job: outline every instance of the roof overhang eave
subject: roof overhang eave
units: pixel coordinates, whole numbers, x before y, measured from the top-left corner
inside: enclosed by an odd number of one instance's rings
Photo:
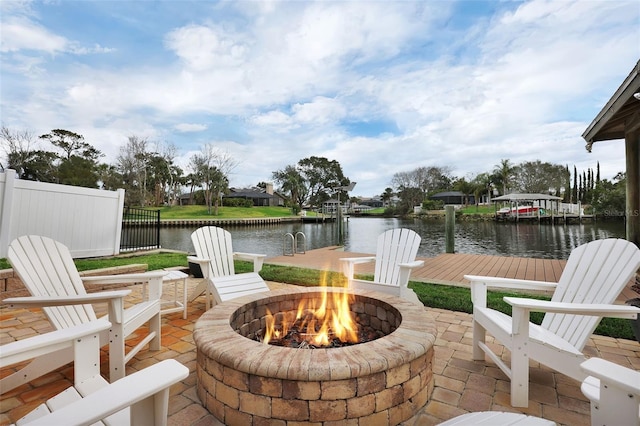
[[[624,139],[624,129],[620,130],[616,129],[607,129],[606,126],[620,111],[627,102],[632,99],[634,94],[640,91],[640,59],[631,72],[587,128],[582,135],[587,143],[586,148],[590,153],[593,143],[600,141],[618,139]]]

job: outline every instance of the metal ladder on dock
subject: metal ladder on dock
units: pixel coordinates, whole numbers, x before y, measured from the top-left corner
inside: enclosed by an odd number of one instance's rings
[[[289,256],[293,256],[297,253],[304,254],[306,253],[306,235],[302,232],[297,232],[294,237],[293,233],[288,233],[284,235],[283,244],[283,255]],[[300,241],[302,244],[302,251],[299,250],[300,246]],[[290,242],[290,244],[287,243]]]

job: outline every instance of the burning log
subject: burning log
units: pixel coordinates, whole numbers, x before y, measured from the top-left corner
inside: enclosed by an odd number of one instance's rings
[[[281,323],[272,325],[273,329],[272,337],[268,339],[264,339],[268,332],[268,328],[260,330],[256,335],[255,340],[272,345],[284,347],[305,349],[326,348],[337,348],[373,341],[385,335],[382,331],[358,323],[356,327],[356,333],[357,339],[344,341],[337,336],[332,329],[324,330],[322,324],[317,320],[315,312],[310,311],[305,311],[303,316],[294,320],[291,324]],[[279,315],[280,321],[286,321],[286,315]]]

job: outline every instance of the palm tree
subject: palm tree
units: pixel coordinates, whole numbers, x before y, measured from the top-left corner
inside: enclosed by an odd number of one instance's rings
[[[384,192],[381,196],[383,202],[383,206],[385,206],[385,207],[389,205],[391,200],[394,195],[392,188],[388,187],[386,187]]]
[[[506,195],[507,190],[510,186],[511,181],[517,167],[511,163],[509,159],[501,159],[499,164],[494,167],[494,174],[499,177],[502,183],[503,190],[502,195]]]

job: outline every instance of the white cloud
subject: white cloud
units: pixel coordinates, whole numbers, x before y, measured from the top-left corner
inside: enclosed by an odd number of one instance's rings
[[[207,129],[207,125],[202,124],[188,123],[181,123],[174,126],[174,128],[180,132],[188,133],[189,132],[199,132],[203,131]]]
[[[292,106],[293,117],[296,122],[312,125],[323,125],[329,123],[333,123],[345,117],[346,115],[346,109],[341,103],[336,100],[320,96],[315,98],[311,102],[303,103],[304,104],[298,103]]]
[[[226,34],[224,30],[218,27],[208,27],[194,24],[171,31],[165,38],[165,44],[172,50],[184,61],[188,68],[199,71],[209,70],[215,67],[230,67],[239,65],[243,62],[246,49],[238,40],[238,36],[233,34]]]
[[[250,122],[257,125],[264,126],[276,126],[282,128],[291,129],[292,121],[290,116],[280,111],[270,111],[264,114],[256,115],[250,118]]]
[[[123,36],[146,41],[117,44],[106,38],[85,42],[82,33],[67,29],[64,37],[49,28],[50,15],[26,9],[3,14],[1,51],[14,60],[1,63],[3,74],[11,73],[11,97],[5,83],[2,93],[3,120],[43,132],[65,127],[89,136],[113,161],[114,145],[133,134],[180,143],[182,162],[201,144],[209,142],[225,148],[240,162],[232,177],[244,184],[269,179],[272,172],[313,154],[340,161],[347,176],[358,181],[357,193],[367,196],[382,192],[395,173],[420,166],[447,165],[461,176],[490,170],[504,157],[516,162],[537,160],[592,168],[599,159],[603,173],[614,174],[625,166],[618,142],[596,144],[593,154],[587,155],[580,135],[638,60],[639,12],[635,2],[533,1],[495,4],[496,14],[470,17],[464,26],[455,26],[461,12],[453,2],[252,2],[221,3],[211,6],[212,14],[168,16],[164,22],[145,21],[145,25],[113,27],[112,31],[139,31]],[[393,132],[360,134],[347,125],[351,123],[389,123]],[[89,53],[110,53],[95,62]],[[136,61],[122,61],[125,53],[136,57]],[[143,17],[131,16],[131,22],[144,22]]]
[[[94,54],[107,53],[112,53],[116,51],[116,49],[102,46],[97,44],[91,47],[85,47],[77,45],[77,43],[72,43],[69,47],[68,51],[75,54],[80,55]]]
[[[2,36],[0,39],[0,52],[14,52],[22,50],[37,50],[49,53],[54,53],[63,51],[67,46],[67,40],[63,37],[53,34],[41,26],[33,22],[20,18],[16,18],[2,23]]]

